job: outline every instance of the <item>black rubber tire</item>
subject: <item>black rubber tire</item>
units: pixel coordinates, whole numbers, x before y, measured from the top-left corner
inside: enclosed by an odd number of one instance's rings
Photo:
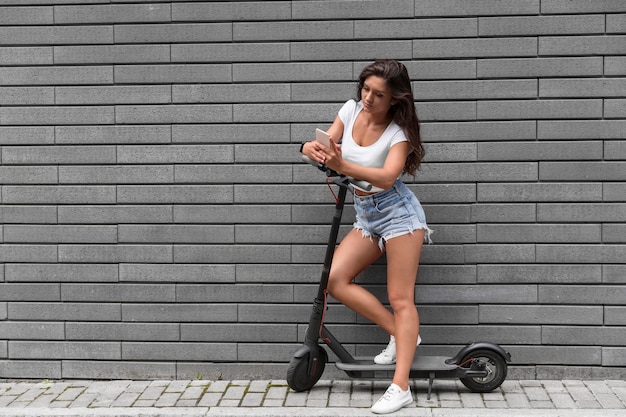
[[[319,363],[311,376],[308,372],[310,355],[307,355],[301,358],[292,358],[289,365],[287,373],[287,382],[290,388],[297,392],[306,391],[313,387],[318,381],[322,375],[328,358],[326,351],[320,347],[319,350]]]
[[[505,359],[499,354],[493,350],[482,349],[470,353],[463,358],[461,364],[468,363],[463,366],[472,369],[480,369],[484,366],[490,373],[484,378],[460,378],[460,382],[473,392],[490,392],[497,388],[503,383],[506,378],[508,370]]]

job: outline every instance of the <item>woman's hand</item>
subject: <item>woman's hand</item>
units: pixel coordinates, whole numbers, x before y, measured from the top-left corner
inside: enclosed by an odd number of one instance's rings
[[[315,141],[306,142],[302,149],[302,153],[307,156],[311,159],[319,163],[325,163],[326,157],[326,153],[325,155],[324,149],[328,149],[324,145],[314,140]]]
[[[341,172],[341,168],[343,161],[341,147],[330,137],[330,147],[328,148],[322,145],[322,150],[324,154],[323,159],[326,166],[335,171]]]

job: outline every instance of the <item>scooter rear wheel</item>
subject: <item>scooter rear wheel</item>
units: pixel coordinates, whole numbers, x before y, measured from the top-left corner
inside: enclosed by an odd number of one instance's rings
[[[317,383],[324,371],[325,365],[328,360],[328,355],[324,349],[320,347],[319,350],[319,357],[316,365],[310,374],[309,369],[309,361],[312,359],[310,354],[300,358],[292,358],[289,365],[287,373],[287,382],[290,388],[297,392],[309,390],[311,388]]]
[[[490,392],[499,387],[505,381],[507,374],[507,365],[505,360],[499,353],[489,350],[484,349],[468,353],[462,360],[461,363],[466,363],[470,370],[485,370],[489,373],[484,377],[478,377],[460,378],[460,381],[473,392]]]

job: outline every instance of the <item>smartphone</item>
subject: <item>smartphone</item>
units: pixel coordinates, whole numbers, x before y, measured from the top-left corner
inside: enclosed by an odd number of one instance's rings
[[[326,132],[320,129],[316,129],[316,140],[324,145],[329,148],[330,148],[330,135]]]

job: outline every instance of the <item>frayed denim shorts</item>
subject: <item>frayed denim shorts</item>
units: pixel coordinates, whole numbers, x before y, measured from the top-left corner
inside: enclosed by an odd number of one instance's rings
[[[416,230],[425,230],[424,240],[428,244],[432,243],[430,235],[432,231],[427,225],[424,211],[419,201],[412,191],[401,181],[401,180],[397,180],[391,188],[368,196],[354,196],[354,203],[356,211],[356,220],[354,224],[354,228],[361,231],[364,237],[377,238],[379,247],[383,250],[385,242],[393,238],[412,233]]]

